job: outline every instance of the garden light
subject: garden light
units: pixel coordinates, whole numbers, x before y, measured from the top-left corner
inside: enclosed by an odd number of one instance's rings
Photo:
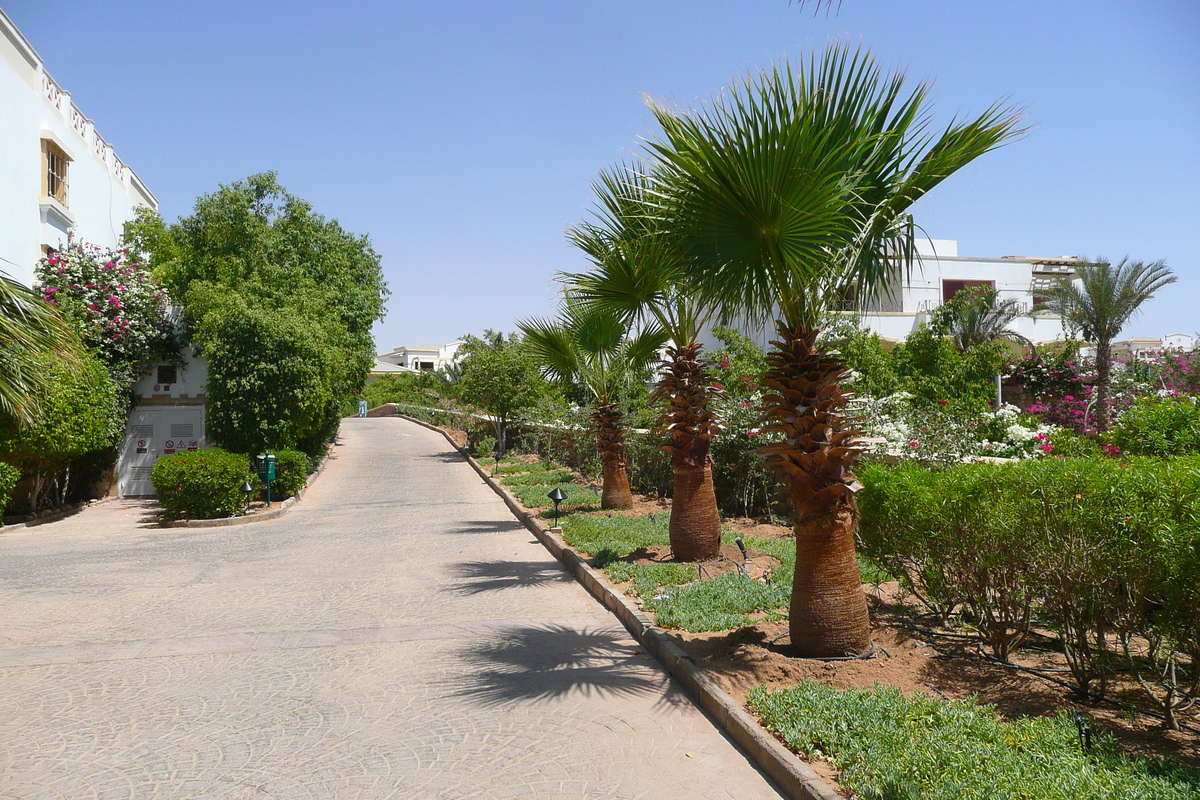
[[[546,495],[554,504],[554,527],[558,527],[559,509],[559,504],[567,498],[566,494],[561,488],[557,486]]]

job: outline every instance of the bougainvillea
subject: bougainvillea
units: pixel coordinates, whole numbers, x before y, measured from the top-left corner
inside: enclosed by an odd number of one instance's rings
[[[89,244],[72,243],[63,251],[39,260],[35,270],[37,287],[46,302],[61,309],[87,347],[98,355],[119,387],[127,390],[139,378],[146,362],[169,340],[170,328],[164,316],[170,298],[145,265],[136,260],[125,250],[111,251]]]

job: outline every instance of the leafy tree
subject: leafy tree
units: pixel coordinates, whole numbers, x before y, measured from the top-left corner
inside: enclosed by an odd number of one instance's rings
[[[1060,279],[1046,304],[1049,310],[1061,314],[1068,328],[1080,332],[1083,339],[1096,345],[1097,395],[1097,428],[1105,433],[1111,429],[1111,389],[1112,343],[1125,325],[1157,291],[1175,282],[1176,278],[1162,260],[1149,263],[1124,259],[1115,265],[1102,259],[1078,264],[1079,285],[1068,279]]]
[[[838,314],[831,317],[824,325],[823,337],[836,351],[853,374],[853,389],[856,396],[882,398],[901,390],[902,383],[893,354],[885,350],[882,339],[877,333],[861,327],[857,319]]]
[[[750,76],[701,109],[673,109],[653,102],[650,106],[664,133],[648,145],[656,184],[646,212],[664,217],[663,227],[674,231],[690,266],[692,283],[731,319],[742,313],[755,321],[776,320],[778,334],[763,377],[765,420],[784,440],[761,451],[789,482],[797,541],[797,565],[790,614],[791,645],[803,656],[838,656],[866,651],[870,644],[870,626],[855,555],[855,432],[844,418],[846,365],[819,340],[821,315],[850,290],[865,303],[896,282],[898,272],[912,263],[915,245],[911,205],[956,170],[1018,134],[1016,113],[995,105],[976,118],[953,122],[939,135],[931,131],[927,83],[905,94],[903,74],[884,76],[869,54],[835,44],[796,71],[787,63]]]
[[[73,359],[78,349],[76,336],[58,313],[40,299],[38,295],[0,272],[0,422],[8,420],[22,424],[32,423],[37,417],[41,398],[54,389],[53,377],[44,367],[44,362],[56,353],[65,359]]]
[[[926,402],[953,402],[973,411],[986,407],[995,397],[995,377],[1003,369],[1007,349],[1003,343],[995,341],[978,344],[965,351],[959,349],[949,336],[940,335],[931,325],[923,325],[894,347],[891,353],[892,362],[905,390]]]
[[[325,413],[333,399],[331,377],[336,368],[335,354],[324,346],[322,332],[315,323],[287,310],[269,310],[231,304],[205,316],[196,334],[204,344],[208,365],[207,434],[232,452],[247,454],[288,447],[319,434],[326,423]]]
[[[261,173],[198,198],[192,214],[169,226],[145,213],[126,226],[126,240],[148,251],[155,274],[186,307],[190,334],[211,358],[214,351],[231,368],[210,371],[208,425],[217,441],[234,450],[261,440],[277,440],[273,446],[297,445],[315,454],[336,431],[342,399],[361,388],[374,359],[373,323],[382,318],[387,292],[378,258],[367,237],[348,233],[338,223],[315,212],[309,203],[285,191],[273,173]],[[274,393],[289,400],[272,407],[251,403],[263,382],[251,376],[273,375],[288,383],[275,384]],[[262,350],[256,359],[251,343],[261,343],[287,355],[293,367],[281,371]],[[306,369],[297,363],[305,352],[321,355]],[[286,341],[269,344],[260,337],[279,333]],[[252,324],[238,325],[234,317],[242,313],[252,316]],[[235,442],[221,440],[214,431],[238,437]],[[246,414],[264,415],[253,422]],[[248,336],[241,342],[226,337]]]
[[[652,400],[662,405],[655,430],[666,439],[663,449],[672,457],[673,485],[669,530],[672,555],[679,561],[707,561],[720,555],[721,523],[713,482],[712,441],[721,431],[710,400],[717,391],[699,356],[702,346],[697,339],[711,312],[690,288],[681,258],[668,232],[655,228],[654,220],[641,212],[647,199],[648,180],[641,169],[630,167],[602,173],[595,187],[600,202],[595,221],[577,225],[567,237],[590,257],[595,266],[592,272],[565,278],[579,301],[601,313],[615,314],[635,325],[650,324],[664,331],[672,343]]]
[[[367,385],[362,392],[362,396],[372,408],[388,403],[413,403],[425,405],[434,403],[449,391],[448,383],[440,372],[421,371],[417,372],[395,373],[385,375]]]
[[[557,319],[549,320],[536,318],[517,322],[532,352],[547,374],[555,380],[581,383],[595,399],[592,417],[602,461],[603,484],[601,506],[607,509],[630,508],[633,502],[626,466],[625,430],[624,415],[617,400],[623,389],[644,375],[647,368],[657,357],[657,350],[666,341],[666,334],[657,329],[645,330],[631,337],[627,323],[620,316],[585,307],[569,294]]]
[[[462,399],[485,410],[495,418],[494,425],[498,447],[502,450],[506,449],[508,425],[518,413],[535,405],[547,392],[549,388],[539,369],[539,363],[534,353],[517,334],[511,334],[506,338],[498,332],[487,330],[482,338],[469,335],[464,337],[461,350],[463,354],[455,387]]]
[[[130,256],[128,250],[106,251],[94,245],[72,243],[66,250],[41,259],[35,267],[37,284],[47,304],[57,307],[88,349],[95,353],[106,366],[121,392],[128,392],[142,374],[149,359],[166,352],[174,352],[173,327],[165,320],[165,311],[170,302],[167,294],[145,265]]]
[[[0,418],[0,460],[16,466],[32,478],[30,505],[36,510],[46,485],[58,484],[54,501],[57,506],[65,502],[70,485],[72,462],[93,453],[114,448],[120,440],[125,420],[124,407],[104,365],[90,354],[80,352],[78,342],[71,353],[46,358],[40,365],[46,376],[48,389],[40,399],[38,414],[30,424],[22,425],[13,417]]]

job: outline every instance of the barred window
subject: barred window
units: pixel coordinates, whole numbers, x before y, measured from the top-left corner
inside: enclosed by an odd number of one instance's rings
[[[68,205],[68,167],[70,159],[58,145],[49,140],[43,140],[43,156],[45,181],[44,190],[45,196],[53,198],[63,205]]]

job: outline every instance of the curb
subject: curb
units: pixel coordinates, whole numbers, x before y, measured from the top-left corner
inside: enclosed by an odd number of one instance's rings
[[[502,500],[510,510],[597,600],[616,615],[630,633],[687,691],[737,745],[793,800],[844,800],[843,796],[837,792],[806,763],[786,748],[727,693],[713,682],[693,660],[625,596],[617,591],[601,573],[590,566],[555,533],[542,527],[535,515],[525,510],[505,488],[493,480],[486,470],[462,448],[458,448],[443,430],[426,422],[401,414],[395,416],[442,434]]]
[[[298,501],[299,501],[324,470],[329,459],[329,452],[335,444],[331,442],[325,456],[321,461],[316,470],[310,475],[304,487],[295,495],[279,503],[278,508],[251,515],[205,520],[178,520],[170,522],[162,523],[161,527],[172,528],[203,528],[236,526],[272,520],[282,516]]]

